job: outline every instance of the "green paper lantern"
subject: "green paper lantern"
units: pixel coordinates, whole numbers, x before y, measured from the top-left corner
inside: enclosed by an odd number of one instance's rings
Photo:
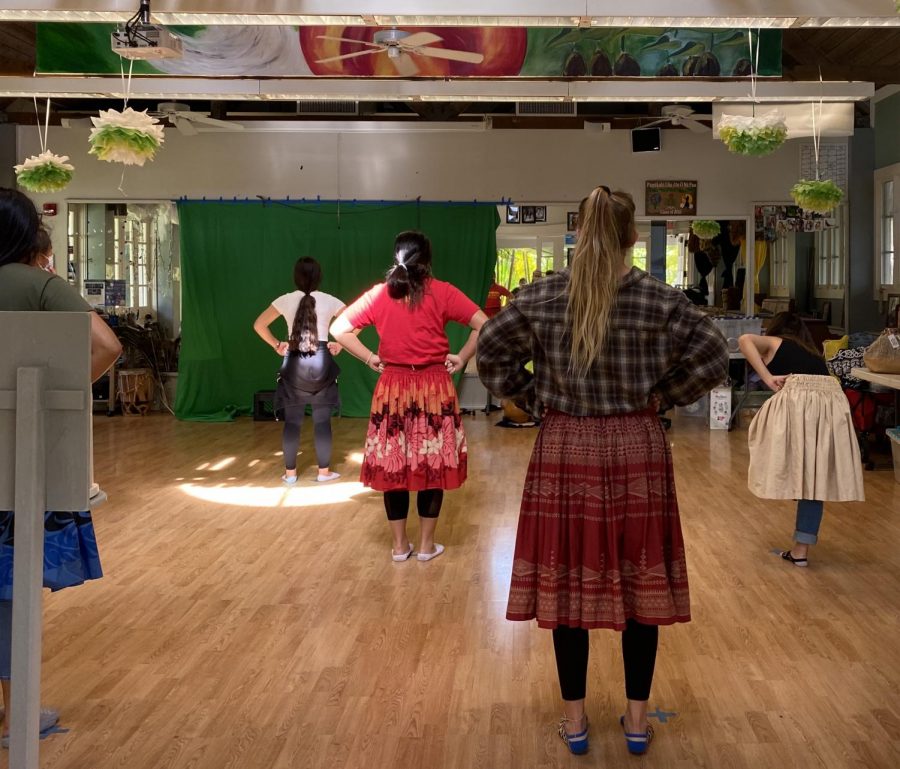
[[[801,180],[792,187],[791,194],[796,204],[807,211],[824,214],[833,210],[841,201],[843,197],[843,191],[830,180]]]
[[[21,164],[14,166],[18,185],[31,192],[38,193],[50,193],[62,190],[70,183],[73,177],[74,166],[68,163],[68,156],[59,156],[49,151],[45,151],[38,155],[29,157]]]
[[[720,234],[721,228],[718,222],[713,220],[696,220],[691,222],[691,230],[697,237],[703,240],[709,240]]]
[[[143,166],[147,160],[152,160],[164,140],[163,129],[157,120],[149,116],[146,111],[137,112],[127,107],[122,113],[115,110],[101,111],[98,117],[92,119],[94,126],[89,137],[90,153],[107,162],[118,162],[127,165]]]

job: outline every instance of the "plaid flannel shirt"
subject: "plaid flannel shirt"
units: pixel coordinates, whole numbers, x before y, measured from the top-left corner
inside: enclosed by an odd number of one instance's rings
[[[595,416],[635,412],[647,407],[650,394],[657,394],[664,407],[690,404],[727,378],[729,357],[725,340],[710,319],[680,292],[634,267],[621,281],[604,351],[586,375],[574,375],[569,366],[571,344],[566,315],[569,273],[566,269],[522,288],[504,309],[481,328],[476,355],[479,377],[490,392],[500,397],[527,401],[533,409],[544,407],[577,416]],[[533,360],[534,375],[524,367]]]

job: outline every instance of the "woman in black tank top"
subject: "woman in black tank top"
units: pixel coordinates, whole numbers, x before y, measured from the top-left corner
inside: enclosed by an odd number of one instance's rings
[[[801,319],[792,313],[778,313],[772,320],[765,336],[746,334],[739,338],[740,350],[768,388],[776,393],[755,416],[749,430],[750,462],[748,483],[751,491],[761,498],[798,500],[793,548],[781,552],[782,558],[796,566],[807,566],[809,546],[816,543],[825,500],[850,501],[863,500],[863,486],[859,454],[847,401],[837,380],[830,376],[822,355],[818,351]]]

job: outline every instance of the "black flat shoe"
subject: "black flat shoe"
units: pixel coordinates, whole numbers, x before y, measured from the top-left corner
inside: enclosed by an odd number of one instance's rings
[[[793,556],[791,551],[789,550],[787,551],[781,551],[781,558],[791,563],[795,566],[800,567],[808,567],[808,558],[797,558]]]

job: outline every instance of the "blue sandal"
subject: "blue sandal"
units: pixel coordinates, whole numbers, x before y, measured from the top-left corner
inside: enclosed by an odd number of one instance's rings
[[[646,753],[652,740],[654,733],[652,728],[649,724],[646,733],[632,733],[624,732],[627,748],[630,753],[634,755],[641,755]],[[620,719],[620,723],[624,731],[625,727],[624,720],[624,715]]]
[[[588,731],[589,725],[586,715],[578,720],[584,722],[584,729],[578,733],[572,734],[567,733],[565,728],[566,724],[575,721],[562,717],[558,726],[558,733],[560,737],[566,744],[572,754],[579,755],[587,753],[589,748],[588,737]]]

